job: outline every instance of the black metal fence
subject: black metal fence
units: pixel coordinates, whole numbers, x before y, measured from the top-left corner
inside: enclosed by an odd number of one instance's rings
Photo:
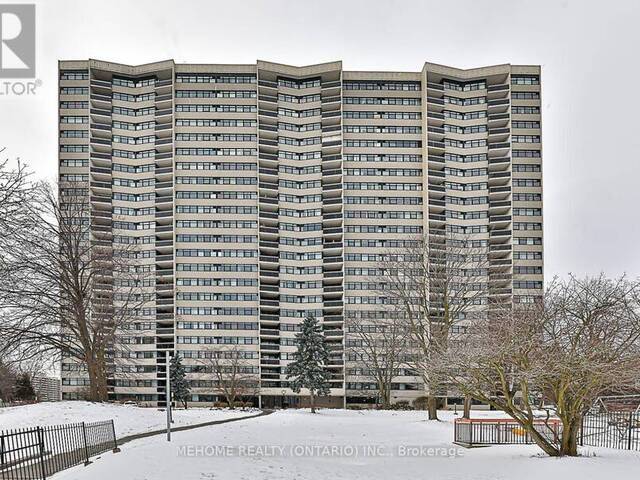
[[[54,473],[82,463],[89,463],[91,457],[110,450],[117,450],[117,443],[113,420],[99,422],[81,423],[0,431],[0,479],[14,480],[33,479],[45,479]]]
[[[579,439],[580,445],[640,451],[640,412],[618,411],[610,411],[603,410],[588,412],[583,418]]]
[[[627,411],[613,411],[601,410],[588,412],[583,418],[578,437],[578,443],[582,446],[588,446],[640,451],[640,411],[631,412]],[[454,426],[454,442],[469,447],[487,445],[510,444],[528,444],[533,443],[531,435],[512,419],[456,419]],[[556,444],[562,430],[562,426],[558,419],[552,419],[546,422],[542,420],[535,422],[535,429]]]
[[[533,441],[530,434],[514,420],[510,419],[462,419],[455,420],[454,427],[454,439],[455,443],[468,447],[493,445],[500,444],[531,444]],[[561,425],[557,419],[551,419],[547,421],[541,420],[534,422],[534,429],[552,441],[557,441],[561,429]]]

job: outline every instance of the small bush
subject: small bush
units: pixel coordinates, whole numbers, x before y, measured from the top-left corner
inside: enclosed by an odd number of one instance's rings
[[[408,401],[400,401],[398,402],[390,405],[388,409],[391,410],[406,411],[415,410],[413,409],[415,408],[410,405],[409,405]]]
[[[363,407],[359,405],[348,405],[346,408],[349,410],[363,410]]]
[[[423,396],[417,398],[413,401],[413,405],[416,410],[427,410],[428,406],[428,397]]]
[[[229,403],[225,402],[218,401],[213,403],[213,408],[227,408]]]

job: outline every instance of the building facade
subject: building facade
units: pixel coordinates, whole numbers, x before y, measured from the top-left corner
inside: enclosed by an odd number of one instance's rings
[[[206,404],[220,399],[207,361],[222,356],[242,356],[243,372],[259,381],[251,397],[266,407],[299,400],[287,387],[284,369],[295,351],[294,336],[306,314],[320,318],[330,348],[331,396],[324,401],[333,406],[365,401],[376,385],[349,362],[349,318],[374,320],[383,315],[385,299],[368,283],[384,253],[419,238],[452,233],[468,236],[487,249],[486,301],[529,302],[541,293],[543,279],[542,240],[542,178],[540,72],[539,66],[501,65],[465,70],[426,63],[420,72],[344,71],[341,62],[295,67],[262,61],[249,65],[187,65],[168,61],[136,66],[91,60],[59,62],[59,182],[84,182],[91,202],[92,241],[139,244],[142,253],[133,261],[149,278],[142,286],[149,300],[123,337],[126,353],[115,347],[111,397],[162,406],[166,379],[165,351],[182,355],[192,385],[193,404]],[[68,358],[63,363],[63,398],[77,398],[86,383],[85,373]],[[393,400],[409,400],[425,394],[419,378],[401,371],[393,386]]]
[[[59,401],[61,398],[61,382],[60,378],[52,377],[36,376],[32,378],[32,383],[36,396],[38,402],[50,402]]]

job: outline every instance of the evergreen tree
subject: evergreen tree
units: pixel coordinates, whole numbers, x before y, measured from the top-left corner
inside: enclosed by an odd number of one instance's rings
[[[330,373],[322,367],[328,362],[329,354],[320,325],[313,315],[309,315],[303,322],[301,332],[296,334],[297,350],[294,356],[294,361],[288,366],[287,375],[290,387],[295,393],[299,393],[302,388],[309,388],[311,412],[315,414],[315,397],[330,394],[328,382]]]
[[[171,392],[173,399],[179,402],[182,402],[186,410],[187,407],[187,402],[190,395],[190,389],[189,384],[186,378],[186,373],[181,361],[181,357],[177,354],[170,359],[170,372]]]
[[[18,376],[16,380],[15,389],[15,399],[25,401],[30,401],[35,399],[35,392],[29,376],[26,372]]]

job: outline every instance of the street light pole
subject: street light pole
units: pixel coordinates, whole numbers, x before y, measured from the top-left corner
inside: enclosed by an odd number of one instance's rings
[[[167,423],[167,441],[170,442],[171,440],[171,390],[170,381],[171,383],[170,374],[170,357],[168,349],[165,353],[166,355],[166,401]]]

